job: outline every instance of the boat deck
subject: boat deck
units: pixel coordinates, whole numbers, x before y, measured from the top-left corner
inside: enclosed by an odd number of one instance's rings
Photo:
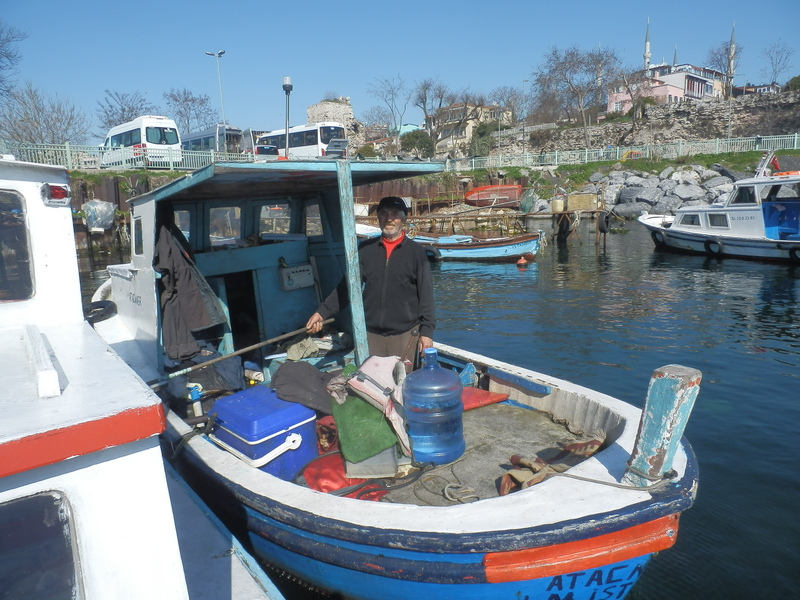
[[[391,491],[383,500],[389,502],[438,506],[445,506],[499,496],[501,478],[512,468],[510,457],[515,454],[533,460],[540,456],[546,461],[562,452],[564,445],[591,441],[591,436],[572,433],[563,425],[553,422],[549,414],[508,403],[499,403],[463,412],[464,434],[467,448],[463,456],[451,463],[428,470],[413,484]]]

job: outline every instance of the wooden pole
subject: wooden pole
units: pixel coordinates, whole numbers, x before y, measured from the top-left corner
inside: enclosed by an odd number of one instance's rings
[[[679,365],[668,365],[655,370],[651,378],[634,449],[628,462],[628,470],[622,482],[639,487],[644,487],[663,477],[672,467],[672,463],[699,390],[699,386],[702,376],[701,372],[695,369]]]

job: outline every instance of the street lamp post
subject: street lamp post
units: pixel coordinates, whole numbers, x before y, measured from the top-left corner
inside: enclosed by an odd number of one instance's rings
[[[525,110],[525,85],[530,80],[524,79],[522,82],[522,99],[521,103],[522,121],[522,148],[523,156],[524,158],[526,144],[525,131],[525,119],[526,115],[524,114]]]
[[[226,124],[227,126],[224,108],[224,103],[222,87],[220,70],[219,61],[220,57],[225,54],[225,49],[215,53],[206,51],[205,54],[211,56],[216,57],[217,68],[218,76],[218,81],[220,94],[221,110],[222,119],[225,130],[227,129]]]
[[[285,154],[286,158],[289,158],[289,101],[290,93],[293,87],[290,75],[283,78],[283,89],[286,95],[286,104],[285,115],[286,119],[285,128]]]

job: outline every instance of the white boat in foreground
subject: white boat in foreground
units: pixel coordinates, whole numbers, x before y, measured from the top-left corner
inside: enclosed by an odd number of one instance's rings
[[[699,475],[691,447],[681,434],[698,391],[700,373],[674,364],[656,370],[648,390],[631,390],[647,397],[645,410],[593,390],[454,347],[436,343],[440,364],[458,375],[464,386],[464,406],[477,397],[504,401],[465,411],[463,421],[466,450],[461,458],[435,469],[417,462],[405,478],[400,470],[410,462],[390,444],[380,477],[361,477],[361,485],[385,485],[387,494],[378,502],[309,485],[309,466],[330,459],[342,466],[342,455],[317,453],[328,439],[313,409],[301,405],[310,398],[304,385],[349,365],[363,366],[368,357],[356,242],[354,186],[440,172],[442,164],[419,162],[289,161],[251,164],[217,163],[131,200],[134,248],[130,264],[110,266],[110,294],[101,296],[116,303],[117,315],[95,325],[98,331],[169,403],[167,436],[173,443],[176,464],[215,510],[247,535],[259,558],[312,586],[353,599],[376,600],[402,599],[527,598],[531,600],[624,598],[653,555],[675,544],[680,513],[693,504]],[[352,345],[317,350],[291,361],[276,343],[303,333],[308,317],[345,276],[351,309],[340,315],[338,333],[349,333]],[[554,467],[532,473],[551,453],[576,457],[559,475]],[[236,239],[224,246],[214,245],[217,222]],[[287,367],[305,374],[281,387],[278,377]],[[243,399],[275,396],[284,402],[246,406]],[[204,396],[186,402],[187,387],[202,383]],[[232,365],[248,377],[216,371],[221,365]],[[347,460],[362,473],[369,470],[368,460]],[[345,420],[336,417],[343,453]],[[333,407],[329,393],[321,391],[322,407]],[[366,431],[359,424],[352,439],[362,440]],[[225,430],[236,419],[245,427]],[[301,415],[290,421],[281,417],[287,412]]]
[[[674,216],[642,214],[637,220],[648,229],[657,249],[704,254],[715,257],[732,257],[792,262],[800,265],[800,171],[780,172],[768,175],[765,168],[772,156],[768,155],[763,159],[755,177],[736,181],[732,192],[711,205],[702,204],[681,207]]]
[[[0,163],[0,386],[0,592],[2,598],[137,599],[283,599],[281,594],[229,532],[173,471],[166,475],[159,437],[167,425],[162,402],[84,319],[75,244],[68,177],[65,168],[19,162],[2,155]]]

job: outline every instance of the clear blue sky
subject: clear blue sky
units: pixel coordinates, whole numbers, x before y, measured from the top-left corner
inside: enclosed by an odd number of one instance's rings
[[[380,102],[369,94],[370,84],[381,78],[402,77],[409,86],[425,77],[439,78],[451,88],[487,93],[500,86],[522,86],[551,47],[592,49],[598,45],[616,50],[626,65],[641,66],[647,18],[650,22],[652,62],[671,61],[677,44],[678,61],[704,65],[709,49],[729,40],[734,21],[737,43],[743,50],[735,83],[760,83],[768,63],[760,53],[777,40],[797,48],[800,0],[706,2],[702,0],[657,3],[633,2],[539,2],[534,0],[450,1],[439,0],[388,2],[380,0],[262,0],[218,2],[175,0],[132,2],[82,0],[4,0],[0,19],[30,35],[19,47],[22,55],[18,81],[29,81],[45,92],[72,101],[94,121],[98,104],[107,90],[130,93],[140,91],[150,102],[163,107],[162,94],[174,88],[207,95],[216,109],[220,101],[216,59],[204,53],[225,50],[220,65],[226,120],[241,128],[281,128],[285,120],[285,95],[281,87],[283,75],[292,76],[294,88],[290,96],[290,124],[305,123],[306,108],[330,93],[350,97],[357,118]],[[791,60],[793,68],[782,76],[783,82],[800,73],[800,47]],[[422,113],[410,106],[403,121],[420,123]],[[94,126],[90,138],[100,140],[102,134]]]

